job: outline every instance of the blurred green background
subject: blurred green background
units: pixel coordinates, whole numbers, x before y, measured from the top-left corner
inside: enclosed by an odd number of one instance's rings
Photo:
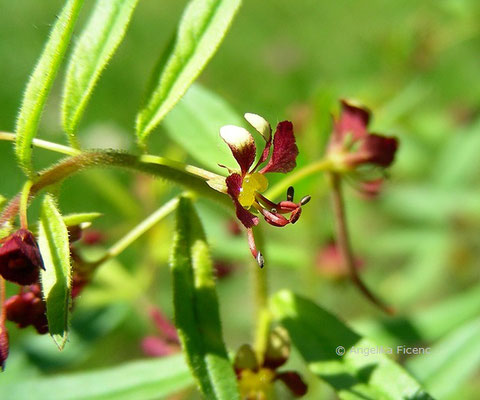
[[[440,399],[475,399],[479,390],[480,339],[477,330],[480,306],[480,161],[480,2],[474,0],[334,1],[280,0],[273,2],[246,0],[221,47],[199,79],[200,83],[226,100],[240,114],[254,112],[264,116],[273,123],[289,118],[295,124],[300,152],[298,168],[322,157],[331,124],[331,113],[338,111],[338,98],[354,98],[374,110],[373,131],[397,136],[402,144],[380,197],[367,200],[351,189],[346,190],[349,224],[355,251],[363,263],[363,278],[376,293],[399,310],[398,316],[390,320],[371,307],[346,279],[327,277],[317,255],[334,234],[326,180],[318,175],[296,185],[298,195],[313,195],[299,223],[281,230],[264,226],[271,292],[286,287],[309,297],[383,344],[427,344],[439,349],[429,371],[419,355],[401,361]],[[147,314],[146,304],[155,304],[171,316],[168,262],[173,222],[171,216],[110,264],[103,266],[93,283],[78,300],[74,314],[72,339],[61,355],[48,337],[36,337],[31,328],[21,331],[9,325],[12,348],[7,370],[0,383],[38,375],[115,365],[119,362],[142,357],[141,338],[156,331]],[[187,1],[140,1],[124,41],[97,86],[78,133],[84,147],[110,147],[134,150],[134,122],[150,73],[173,33]],[[92,171],[70,179],[63,188],[60,205],[63,213],[99,211],[105,214],[93,226],[104,233],[106,247],[179,191],[163,182],[118,171]],[[12,132],[22,92],[62,1],[38,2],[19,0],[2,2],[0,18],[0,130]],[[227,345],[232,349],[250,340],[252,320],[248,250],[244,236],[232,237],[227,228],[231,215],[206,201],[199,201],[200,215],[206,227],[215,260],[235,267],[232,274],[217,283]],[[39,134],[42,139],[66,143],[60,124],[59,109],[64,70],[60,72],[47,106]],[[1,194],[9,198],[21,189],[24,177],[14,161],[12,143],[0,142]],[[197,164],[160,126],[150,138],[150,152]],[[333,393],[303,370],[310,383],[309,399],[336,398]],[[59,156],[37,148],[34,153],[36,166],[44,167],[57,160]],[[83,26],[93,1],[86,1],[78,27]],[[101,247],[83,249],[88,258],[100,253]],[[291,364],[300,365],[295,356]]]

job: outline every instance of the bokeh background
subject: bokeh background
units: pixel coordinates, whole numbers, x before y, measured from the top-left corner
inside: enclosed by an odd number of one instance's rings
[[[240,115],[247,111],[261,114],[273,123],[286,119],[294,121],[300,150],[298,168],[322,157],[331,126],[331,113],[338,112],[338,98],[355,98],[374,112],[373,131],[397,136],[401,144],[395,163],[379,197],[367,199],[350,186],[346,191],[349,222],[355,253],[361,261],[363,278],[376,293],[399,310],[397,318],[386,318],[363,299],[324,252],[334,233],[327,181],[319,174],[296,185],[298,195],[313,195],[299,223],[281,230],[268,226],[264,230],[271,291],[287,287],[314,300],[352,325],[385,345],[410,344],[433,346],[433,357],[414,356],[400,361],[439,399],[475,399],[480,389],[480,319],[480,167],[480,3],[475,0],[334,1],[280,0],[273,2],[246,0],[217,54],[199,78],[201,85],[225,100]],[[147,312],[150,305],[158,306],[168,317],[172,315],[168,262],[174,218],[169,217],[114,261],[104,266],[76,304],[71,341],[60,355],[49,338],[36,336],[31,328],[21,331],[9,325],[12,348],[7,370],[0,382],[24,380],[34,376],[104,367],[143,357],[141,339],[156,332]],[[124,41],[97,86],[78,133],[85,147],[111,147],[135,150],[134,122],[151,70],[173,34],[186,1],[140,1]],[[93,224],[104,240],[95,246],[83,246],[83,255],[92,258],[179,191],[158,180],[116,171],[92,171],[70,179],[63,187],[60,205],[63,213],[97,211],[105,214]],[[0,130],[12,132],[22,93],[62,1],[39,2],[19,0],[2,1],[0,19]],[[244,236],[233,236],[228,229],[231,214],[206,201],[200,201],[199,208],[211,244],[214,260],[231,272],[217,281],[226,342],[232,350],[251,339],[252,315],[248,250]],[[150,138],[150,152],[200,165],[202,161],[190,156],[172,137],[180,135],[182,127],[159,127]],[[0,142],[0,193],[9,198],[21,189],[24,178],[13,157],[12,143]],[[60,125],[61,70],[43,117],[39,137],[61,143],[66,141]],[[295,354],[290,364],[302,370],[310,384],[309,399],[336,398],[326,386],[310,377]],[[39,149],[35,150],[35,165],[43,168],[58,159],[58,155]],[[84,24],[93,1],[86,2],[78,27]],[[214,168],[216,160],[209,161],[200,166]],[[183,398],[196,398],[195,392],[186,392]]]

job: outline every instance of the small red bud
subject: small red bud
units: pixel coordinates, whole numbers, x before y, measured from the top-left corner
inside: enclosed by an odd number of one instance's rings
[[[7,280],[22,285],[29,285],[39,281],[39,268],[44,269],[43,263],[38,246],[32,233],[25,229],[20,229],[9,236],[5,241],[3,245],[0,249],[0,275]]]

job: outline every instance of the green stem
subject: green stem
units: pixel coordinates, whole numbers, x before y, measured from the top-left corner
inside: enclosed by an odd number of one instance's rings
[[[128,233],[109,248],[104,256],[97,262],[94,264],[100,264],[112,258],[117,256],[142,235],[149,230],[160,221],[176,209],[179,201],[179,198],[174,198],[162,206],[132,229]]]
[[[24,229],[28,229],[28,220],[27,216],[28,204],[30,193],[31,187],[33,183],[31,180],[27,180],[22,189],[20,200],[20,208],[19,212],[20,216],[20,223],[22,228]]]
[[[72,156],[79,155],[81,151],[68,146],[58,144],[35,138],[33,141],[34,146],[63,154]],[[16,138],[15,134],[7,132],[0,132],[0,140],[3,140],[15,142]]]
[[[357,270],[353,253],[351,246],[346,219],[345,205],[342,193],[341,182],[341,176],[336,173],[330,173],[332,188],[332,196],[337,236],[337,244],[341,253],[343,260],[349,272],[350,277],[355,286],[375,305],[388,314],[393,314],[394,312],[392,308],[386,305],[373,294],[362,281]]]
[[[210,172],[161,157],[151,156],[137,156],[119,151],[108,150],[104,151],[85,151],[75,156],[67,158],[40,173],[31,185],[29,200],[33,199],[36,194],[47,187],[58,183],[78,172],[92,167],[120,167],[150,174],[169,180],[205,196],[211,198],[231,207],[231,202],[225,195],[214,190],[207,185],[206,180],[221,177]],[[19,210],[20,195],[16,195],[5,208],[0,216],[0,226],[14,218]]]
[[[310,164],[295,172],[290,174],[278,183],[271,188],[265,193],[265,197],[273,199],[285,193],[289,186],[293,186],[297,182],[313,174],[323,171],[329,170],[331,167],[331,161],[327,159],[324,159]]]
[[[254,346],[257,357],[261,365],[266,350],[271,320],[271,316],[268,307],[268,291],[267,268],[260,268],[256,262],[251,262],[254,299],[255,317],[254,340]],[[260,248],[264,249],[264,239],[262,231],[256,227],[255,232],[257,244]]]

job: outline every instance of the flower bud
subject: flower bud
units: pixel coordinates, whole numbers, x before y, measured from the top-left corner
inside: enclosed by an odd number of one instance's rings
[[[5,241],[3,245],[0,249],[0,275],[7,280],[22,285],[29,285],[38,282],[39,274],[39,268],[44,269],[43,263],[38,246],[32,233],[25,229],[20,229],[9,236]]]

